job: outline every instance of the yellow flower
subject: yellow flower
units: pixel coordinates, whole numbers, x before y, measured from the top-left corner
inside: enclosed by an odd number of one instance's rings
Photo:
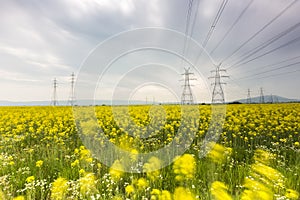
[[[147,173],[147,177],[151,179],[152,180],[154,180],[158,178],[160,174],[161,162],[159,158],[153,156],[153,157],[150,158],[147,163],[145,163],[143,167],[143,171]]]
[[[139,152],[135,149],[132,149],[130,152],[130,157],[132,161],[136,161],[138,157]]]
[[[232,200],[232,198],[228,193],[228,188],[224,183],[217,181],[216,181],[212,183],[211,189],[211,193],[215,200]]]
[[[63,178],[60,177],[56,179],[53,183],[51,189],[51,199],[56,200],[61,200],[65,199],[66,194],[68,189],[68,181],[64,178]]]
[[[71,163],[71,167],[74,167],[79,165],[79,160],[77,158],[75,161]]]
[[[176,157],[173,165],[174,173],[177,174],[175,178],[178,181],[182,181],[188,179],[192,179],[194,176],[196,168],[196,164],[194,156],[191,154],[184,154],[184,155]]]
[[[124,169],[121,162],[119,161],[121,160],[115,160],[115,161],[111,167],[109,171],[110,174],[113,180],[117,181],[122,177],[124,170]]]
[[[157,189],[153,189],[151,192],[152,195],[160,195],[161,193],[161,191]]]
[[[33,182],[35,179],[35,177],[34,176],[30,176],[26,178],[26,182],[29,183]]]
[[[94,158],[89,157],[91,158],[86,158],[85,160],[87,161],[85,162],[92,163],[93,159]]]
[[[172,196],[170,192],[166,190],[163,190],[161,191],[157,189],[153,189],[150,194],[151,194],[151,200],[172,200]]]
[[[87,195],[92,194],[98,192],[96,188],[96,178],[93,173],[87,173],[85,176],[80,178],[79,181],[80,189],[80,193],[85,196],[89,196]]]
[[[0,190],[0,200],[5,200],[5,198],[6,200],[5,195],[1,189]],[[1,157],[0,156],[0,158],[1,158]]]
[[[241,196],[241,200],[252,200],[256,199],[261,200],[273,200],[273,195],[265,191],[260,191],[262,190],[257,191],[249,190],[244,190]]]
[[[174,200],[194,200],[196,199],[194,194],[189,191],[188,189],[181,187],[177,187],[174,192]]]
[[[267,178],[271,181],[277,184],[283,184],[285,180],[284,181],[284,176],[278,171],[268,166],[261,163],[253,163],[251,169],[258,174]]]
[[[43,162],[44,161],[40,160],[36,162],[36,167],[40,168],[43,164]]]
[[[232,152],[232,149],[227,147],[227,148],[219,144],[215,143],[211,143],[208,145],[210,145],[212,149],[211,150],[208,154],[208,156],[213,162],[218,163],[222,163],[226,161],[229,155],[230,156]]]
[[[271,153],[267,151],[261,149],[257,149],[254,154],[254,159],[256,162],[260,162],[265,164],[269,164],[272,159],[274,159],[274,155]]]
[[[299,193],[296,191],[291,189],[287,189],[286,192],[285,196],[290,199],[296,199],[294,200],[299,199]]]
[[[151,198],[149,199],[154,200],[160,200],[161,191],[158,189],[153,189],[150,194],[151,194]]]
[[[74,149],[74,154],[78,154],[79,153],[79,149],[77,148]]]
[[[146,179],[142,178],[139,178],[137,182],[137,184],[136,184],[139,189],[143,189],[147,187],[148,185],[148,181],[147,183]]]
[[[299,147],[297,146],[299,146],[299,142],[295,142],[294,145],[295,146]]]
[[[20,196],[13,198],[13,200],[25,200],[25,197],[23,196]]]
[[[80,153],[80,159],[83,160],[88,158],[91,157],[91,154],[89,150],[81,148]]]
[[[164,190],[161,192],[160,199],[161,200],[172,200],[172,196],[170,192],[166,190]]]
[[[132,195],[130,194],[134,193],[135,190],[134,187],[135,186],[129,185],[125,187],[125,191],[127,195]]]
[[[85,174],[85,170],[84,169],[80,169],[79,172],[80,175],[84,175]]]

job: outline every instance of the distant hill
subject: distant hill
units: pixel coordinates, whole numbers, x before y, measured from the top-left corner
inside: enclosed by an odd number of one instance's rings
[[[275,95],[265,95],[264,98],[264,102],[267,103],[281,103],[296,102],[300,102],[300,100],[295,99],[291,99]],[[258,96],[259,97],[255,97],[251,98],[251,103],[260,103],[260,97]],[[247,99],[240,99],[233,102],[247,103]]]

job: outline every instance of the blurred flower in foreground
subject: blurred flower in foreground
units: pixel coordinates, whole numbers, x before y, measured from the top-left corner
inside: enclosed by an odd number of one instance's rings
[[[97,192],[96,185],[96,178],[94,174],[92,173],[87,173],[85,176],[80,178],[79,181],[80,189],[80,193],[84,196],[85,196],[96,193]]]
[[[290,189],[287,189],[286,192],[285,196],[290,199],[296,200],[297,199],[298,200],[299,198],[300,197],[298,192],[294,190]]]
[[[25,200],[25,197],[23,196],[20,196],[13,198],[13,200]],[[0,195],[0,197],[1,197],[1,196]],[[4,200],[4,199],[3,198],[3,200]]]
[[[228,187],[223,183],[219,181],[216,181],[212,183],[211,188],[211,193],[215,200],[232,200],[232,197],[228,194],[227,190],[228,192]]]
[[[160,172],[161,162],[159,158],[153,156],[153,157],[150,158],[147,163],[145,163],[143,167],[143,171],[147,173],[147,177],[151,179],[152,180],[154,180],[158,178],[160,174]]]
[[[151,192],[151,198],[149,199],[154,200],[172,200],[172,196],[170,192],[166,190],[159,191],[161,190],[157,189],[153,189]]]
[[[218,163],[224,163],[231,154],[232,153],[232,149],[228,147],[223,147],[225,146],[215,143],[211,143],[208,145],[210,145],[212,149],[211,150],[208,154],[208,156],[213,162]]]
[[[118,181],[122,176],[123,175],[123,171],[124,171],[122,163],[121,164],[120,160],[115,160],[115,161],[111,167],[109,171],[109,173],[114,181]]]
[[[174,200],[194,200],[196,199],[194,194],[189,190],[183,187],[177,187],[174,192]]]
[[[248,177],[246,177],[245,180],[244,187],[247,188],[247,189],[243,191],[241,198],[241,200],[251,200],[255,199],[264,200],[273,200],[273,197],[274,195],[271,189],[268,188],[268,187],[261,183],[260,182]]]
[[[68,183],[66,179],[60,177],[56,179],[53,183],[51,189],[51,199],[56,200],[61,200],[65,199],[65,196],[67,192],[68,188]]]
[[[258,150],[255,150],[254,156],[254,160],[257,162],[263,163],[265,164],[269,164],[272,159],[274,159],[274,155],[271,153],[267,151],[260,149],[256,149]]]
[[[176,175],[175,179],[178,181],[182,181],[188,179],[192,179],[194,176],[196,169],[196,164],[194,156],[191,154],[184,154],[184,155],[176,157],[173,165],[174,172]]]

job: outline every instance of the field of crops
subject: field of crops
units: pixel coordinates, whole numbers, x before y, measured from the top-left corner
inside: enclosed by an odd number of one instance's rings
[[[197,129],[187,129],[196,133],[192,143],[185,153],[181,157],[176,157],[170,165],[160,168],[163,161],[153,155],[141,168],[145,170],[138,173],[123,172],[122,158],[115,160],[112,166],[106,166],[94,157],[92,152],[83,144],[74,121],[72,107],[0,107],[0,200],[23,199],[120,199],[178,200],[201,199],[216,199],[220,200],[235,199],[249,200],[255,199],[268,200],[299,199],[300,187],[300,104],[256,104],[252,105],[227,105],[226,110],[226,117],[221,135],[216,144],[211,142],[211,151],[202,159],[198,156],[201,149],[199,145],[210,125],[211,113],[211,107],[207,105],[193,106],[199,110],[200,114],[197,120]],[[100,106],[95,109],[99,125],[111,142],[128,151],[133,155],[158,149],[175,140],[181,121],[180,105],[166,105],[164,119],[157,131],[154,127],[148,126],[154,115],[149,115],[150,106],[131,106],[128,111],[133,121],[141,128],[130,135],[115,123],[112,108],[108,106]],[[137,158],[131,155],[130,162],[134,163]],[[148,137],[142,137],[147,132]],[[89,126],[88,121],[84,126]]]

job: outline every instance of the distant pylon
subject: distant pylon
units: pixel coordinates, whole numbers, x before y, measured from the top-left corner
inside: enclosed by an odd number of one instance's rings
[[[212,98],[212,104],[225,103],[224,91],[223,90],[222,85],[226,83],[221,82],[221,78],[227,78],[230,76],[225,76],[220,74],[220,72],[226,72],[226,70],[224,69],[220,69],[221,63],[218,65],[217,65],[215,70],[214,70],[210,72],[215,72],[215,75],[208,78],[214,78],[214,83],[211,84],[215,87],[213,87]]]
[[[74,88],[75,80],[75,76],[73,72],[71,75],[71,82],[70,80],[71,84],[71,88],[69,97],[68,101],[68,105],[69,105],[73,106],[75,102],[75,93]]]
[[[53,83],[53,92],[51,101],[51,105],[55,106],[58,105],[57,96],[57,82],[56,78],[54,78]]]
[[[193,104],[194,102],[193,96],[191,88],[192,85],[190,84],[190,80],[197,80],[194,78],[190,78],[190,75],[193,75],[194,73],[189,72],[190,68],[184,68],[185,72],[181,75],[184,75],[184,83],[183,88],[184,86],[183,91],[181,97],[181,104]]]
[[[260,103],[265,103],[264,98],[263,88],[261,86],[260,91]]]
[[[251,92],[249,88],[248,90],[247,99],[247,103],[250,104],[251,104],[251,93],[250,95]]]

